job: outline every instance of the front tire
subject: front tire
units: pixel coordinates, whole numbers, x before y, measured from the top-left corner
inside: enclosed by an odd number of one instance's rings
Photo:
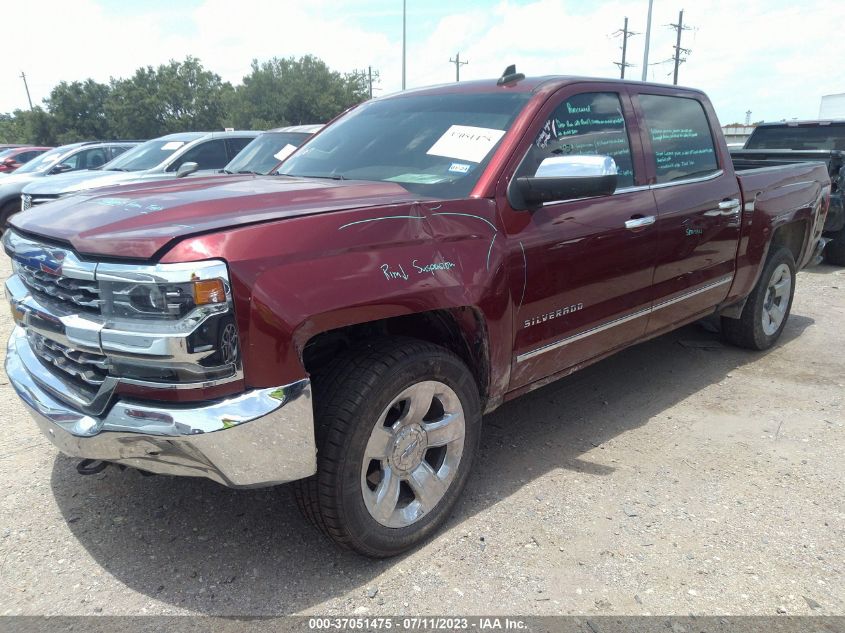
[[[731,344],[750,349],[763,350],[770,348],[779,339],[788,320],[794,295],[796,275],[796,266],[791,252],[784,247],[780,247],[769,256],[758,281],[746,303],[739,319],[722,317],[721,321],[723,337]]]
[[[382,558],[396,555],[419,544],[439,528],[448,517],[467,481],[480,436],[481,412],[477,386],[471,372],[457,356],[436,345],[405,338],[382,339],[349,351],[314,378],[318,469],[317,474],[294,485],[296,501],[305,516],[339,545],[369,557]]]

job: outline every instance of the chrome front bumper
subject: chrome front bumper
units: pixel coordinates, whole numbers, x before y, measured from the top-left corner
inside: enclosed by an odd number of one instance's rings
[[[42,431],[59,450],[67,455],[116,463],[159,474],[206,477],[229,487],[257,487],[278,484],[310,476],[316,471],[316,452],[310,382],[307,378],[279,388],[259,389],[221,400],[189,406],[182,404],[164,405],[119,399],[101,416],[88,415],[58,400],[39,384],[39,378],[48,378],[48,372],[32,351],[23,328],[16,327],[8,343],[5,369],[13,387]]]

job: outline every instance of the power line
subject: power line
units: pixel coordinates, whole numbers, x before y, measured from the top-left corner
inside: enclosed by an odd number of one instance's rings
[[[691,30],[690,27],[683,25],[683,9],[679,13],[678,23],[669,25],[677,31],[677,38],[675,46],[673,47],[675,51],[673,57],[674,64],[673,79],[673,84],[677,86],[678,80],[678,72],[680,64],[686,61],[686,58],[681,58],[681,54],[688,55],[691,53],[691,49],[681,48],[681,40],[682,32],[686,30]]]
[[[460,61],[460,53],[458,52],[455,57],[455,59],[450,58],[449,61],[450,63],[454,63],[456,68],[456,82],[460,82],[460,66],[466,65],[470,62],[466,61]]]
[[[621,62],[614,62],[620,69],[620,78],[625,79],[625,69],[628,67],[633,67],[634,65],[626,62],[627,46],[627,41],[630,36],[639,34],[628,30],[628,17],[625,17],[623,29],[615,31],[612,35],[615,36],[622,35],[622,55]]]
[[[22,79],[24,83],[28,101],[31,112],[33,109],[30,93],[27,82],[25,73],[22,71],[20,76]]]

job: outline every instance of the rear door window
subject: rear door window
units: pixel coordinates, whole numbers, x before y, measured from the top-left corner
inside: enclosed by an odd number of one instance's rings
[[[100,167],[105,164],[108,160],[105,149],[101,147],[85,150],[79,154],[79,160],[77,168],[80,169],[94,169]]]
[[[227,141],[229,153],[229,160],[231,160],[254,139],[250,137],[236,137],[232,138],[228,138]]]
[[[222,169],[228,162],[228,158],[224,139],[217,139],[204,142],[190,149],[173,163],[168,167],[168,171],[176,171],[183,163],[194,162],[198,164],[198,170]]]
[[[657,183],[665,183],[710,175],[719,169],[716,157],[715,147],[706,115],[700,102],[691,98],[642,94],[639,97],[653,151]]]
[[[128,146],[110,146],[110,153],[112,159],[122,154],[131,148]]]

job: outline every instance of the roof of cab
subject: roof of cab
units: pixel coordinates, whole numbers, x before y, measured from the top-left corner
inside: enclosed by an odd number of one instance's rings
[[[462,93],[474,93],[503,91],[537,93],[548,93],[553,92],[567,85],[578,83],[596,83],[677,89],[690,92],[701,93],[699,89],[666,84],[616,79],[601,77],[553,75],[548,76],[528,77],[498,85],[499,78],[478,80],[455,82],[405,90],[387,95],[381,98],[394,98],[408,95]]]

